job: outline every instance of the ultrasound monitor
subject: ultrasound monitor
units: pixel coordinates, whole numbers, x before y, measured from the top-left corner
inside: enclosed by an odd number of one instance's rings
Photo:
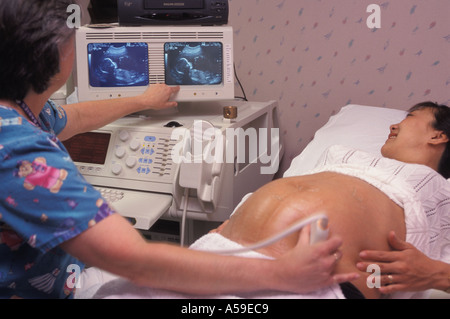
[[[78,28],[76,36],[76,83],[79,101],[107,99],[119,97],[135,96],[145,91],[150,84],[164,83],[170,86],[180,86],[180,90],[173,99],[177,101],[193,101],[230,100],[234,98],[233,41],[232,28],[227,26],[167,27],[116,27],[100,29],[85,27]]]

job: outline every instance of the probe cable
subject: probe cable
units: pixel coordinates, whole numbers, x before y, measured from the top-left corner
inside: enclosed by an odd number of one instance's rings
[[[324,214],[316,214],[304,219],[303,219],[292,225],[292,226],[285,230],[265,240],[259,242],[253,245],[241,248],[236,249],[224,250],[208,250],[208,251],[216,254],[227,255],[232,255],[252,251],[257,250],[270,245],[286,237],[312,223],[321,219],[327,219],[327,216]]]

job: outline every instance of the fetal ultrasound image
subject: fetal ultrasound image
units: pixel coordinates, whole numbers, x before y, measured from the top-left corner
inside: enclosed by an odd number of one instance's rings
[[[149,82],[148,69],[148,45],[145,43],[90,43],[88,46],[89,72],[89,79],[91,87],[118,87],[141,86],[148,86]]]
[[[165,54],[165,76],[167,85],[216,85],[222,83],[223,58],[222,53],[222,43],[218,42],[173,42],[166,43],[164,48]]]

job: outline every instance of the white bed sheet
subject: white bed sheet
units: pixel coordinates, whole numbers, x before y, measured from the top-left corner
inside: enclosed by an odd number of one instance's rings
[[[284,177],[299,175],[304,173],[314,168],[319,158],[328,147],[334,145],[344,145],[359,149],[379,156],[381,147],[388,138],[390,125],[400,123],[405,117],[407,112],[402,110],[352,104],[345,106],[336,114],[330,117],[329,121],[321,128],[316,132],[313,139],[298,156],[293,159],[289,168],[284,174]]]

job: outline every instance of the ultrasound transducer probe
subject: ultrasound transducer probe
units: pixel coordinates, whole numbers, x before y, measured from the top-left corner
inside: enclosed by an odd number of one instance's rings
[[[328,238],[329,232],[328,218],[324,217],[315,221],[311,224],[310,243],[310,244],[314,244],[318,242],[326,240]]]

